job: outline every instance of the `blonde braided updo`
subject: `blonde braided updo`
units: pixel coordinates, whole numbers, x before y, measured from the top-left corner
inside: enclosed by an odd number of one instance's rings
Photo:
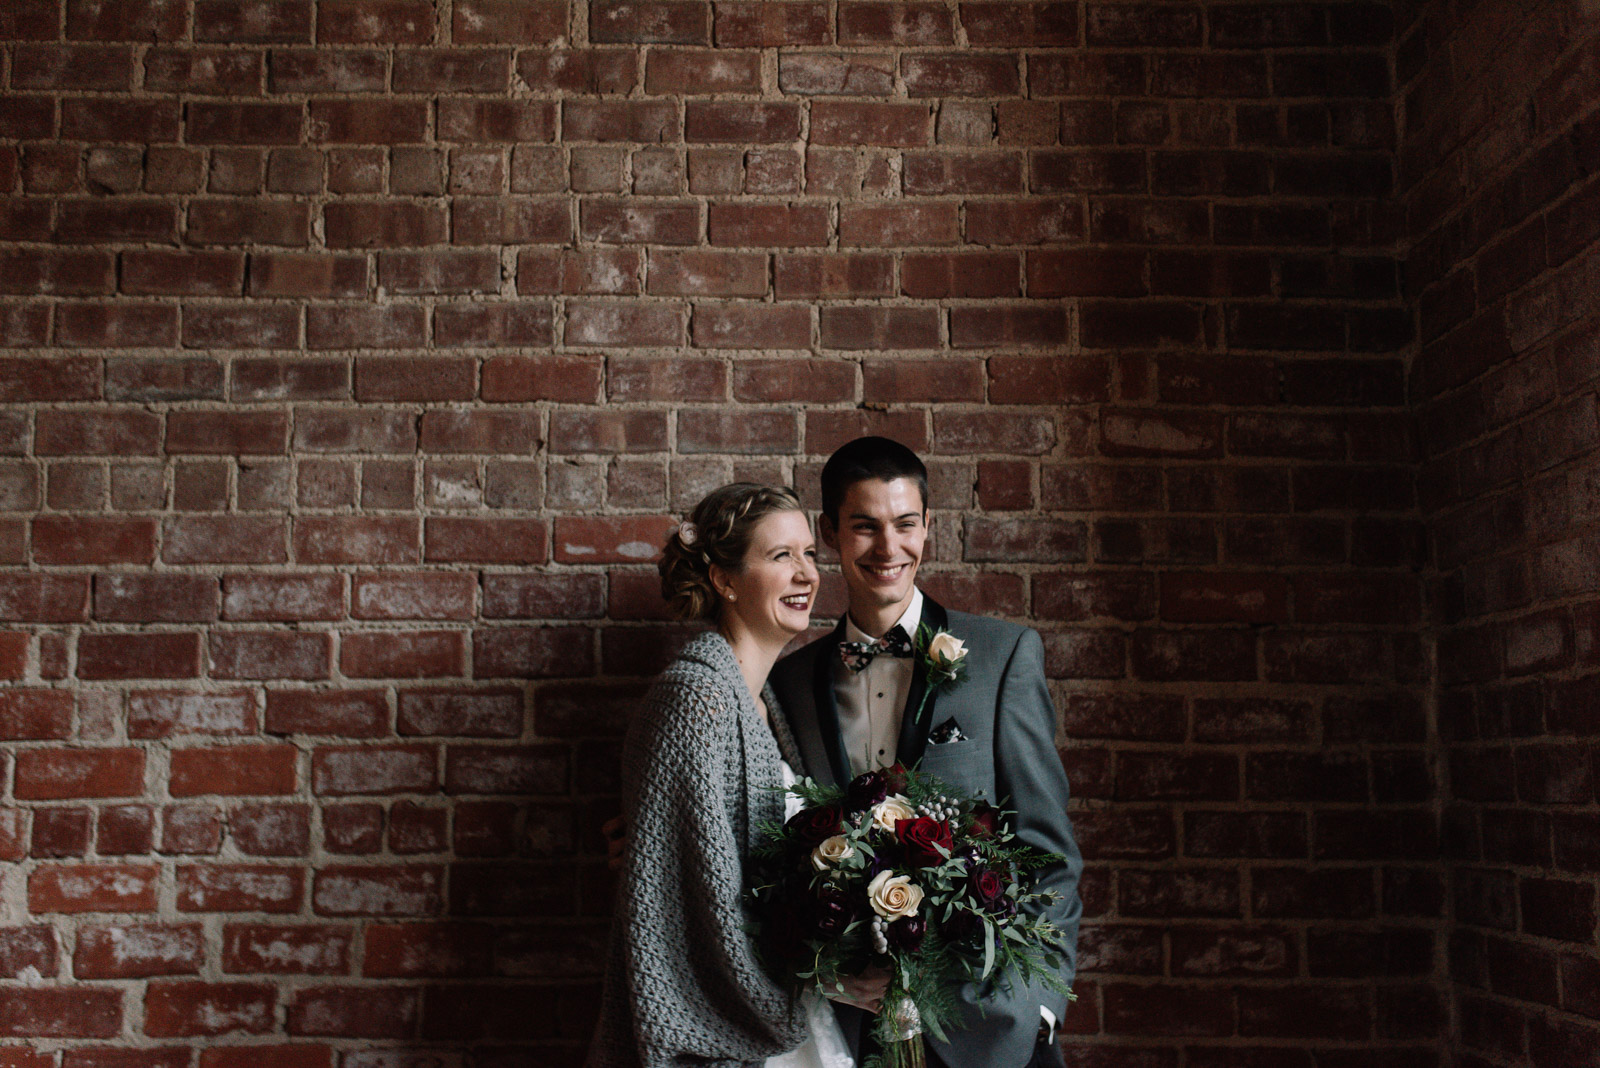
[[[720,612],[720,599],[709,574],[713,564],[732,574],[740,571],[756,525],[767,516],[778,512],[803,510],[799,497],[789,488],[744,482],[727,484],[712,491],[695,506],[687,521],[668,537],[658,568],[663,596],[673,614],[680,620],[714,622]]]

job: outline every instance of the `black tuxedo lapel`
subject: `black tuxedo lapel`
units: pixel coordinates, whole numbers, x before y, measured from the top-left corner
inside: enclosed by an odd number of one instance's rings
[[[813,667],[813,686],[815,710],[819,733],[826,752],[834,784],[843,787],[851,780],[850,769],[844,758],[844,750],[835,694],[833,666],[838,657],[837,648],[845,633],[845,621],[842,617],[835,629],[816,643],[818,647]]]
[[[913,677],[902,716],[901,728],[897,746],[897,761],[910,768],[920,760],[927,746],[937,693],[928,694],[927,705],[920,716],[916,714],[927,688],[927,673],[924,654],[920,648],[915,652]],[[948,615],[945,609],[924,594],[919,631],[923,625],[933,634],[948,625]]]

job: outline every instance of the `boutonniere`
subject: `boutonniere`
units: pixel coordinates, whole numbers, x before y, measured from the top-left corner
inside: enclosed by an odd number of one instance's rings
[[[965,680],[967,672],[966,659],[968,652],[963,642],[945,629],[935,631],[926,624],[920,624],[914,642],[914,651],[918,662],[924,671],[925,687],[915,717],[920,721],[932,693],[951,690]]]

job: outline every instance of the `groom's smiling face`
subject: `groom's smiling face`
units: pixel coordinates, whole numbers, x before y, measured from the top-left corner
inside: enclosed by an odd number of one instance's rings
[[[877,636],[895,624],[911,599],[927,536],[927,510],[916,483],[903,477],[887,481],[870,478],[849,486],[841,502],[836,527],[824,516],[821,526],[824,542],[839,553],[841,570],[847,586],[850,612],[858,627]]]

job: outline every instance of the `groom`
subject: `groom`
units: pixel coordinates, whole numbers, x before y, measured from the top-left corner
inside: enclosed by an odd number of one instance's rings
[[[944,780],[964,795],[978,795],[1015,812],[1015,831],[1022,842],[1065,859],[1039,872],[1039,888],[1061,895],[1047,911],[1065,937],[1064,982],[1073,981],[1080,905],[1076,890],[1082,865],[1066,812],[1068,784],[1055,747],[1055,715],[1044,674],[1042,642],[1037,632],[1019,625],[945,609],[915,587],[928,532],[927,469],[909,448],[883,437],[863,437],[836,450],[822,471],[821,540],[838,553],[848,593],[848,613],[832,633],[779,661],[770,678],[813,778],[841,785],[867,770],[899,763]],[[1013,976],[1009,985],[960,991],[962,1026],[949,1032],[949,1043],[928,1042],[929,1062],[955,1068],[1018,1068],[1063,1064],[1053,1036],[1067,1001],[1040,985],[1025,986]],[[925,687],[924,668],[908,648],[920,625],[947,631],[966,645],[967,679],[929,698],[917,717]],[[847,1006],[837,1009],[851,1042],[862,1033],[864,1014]]]

